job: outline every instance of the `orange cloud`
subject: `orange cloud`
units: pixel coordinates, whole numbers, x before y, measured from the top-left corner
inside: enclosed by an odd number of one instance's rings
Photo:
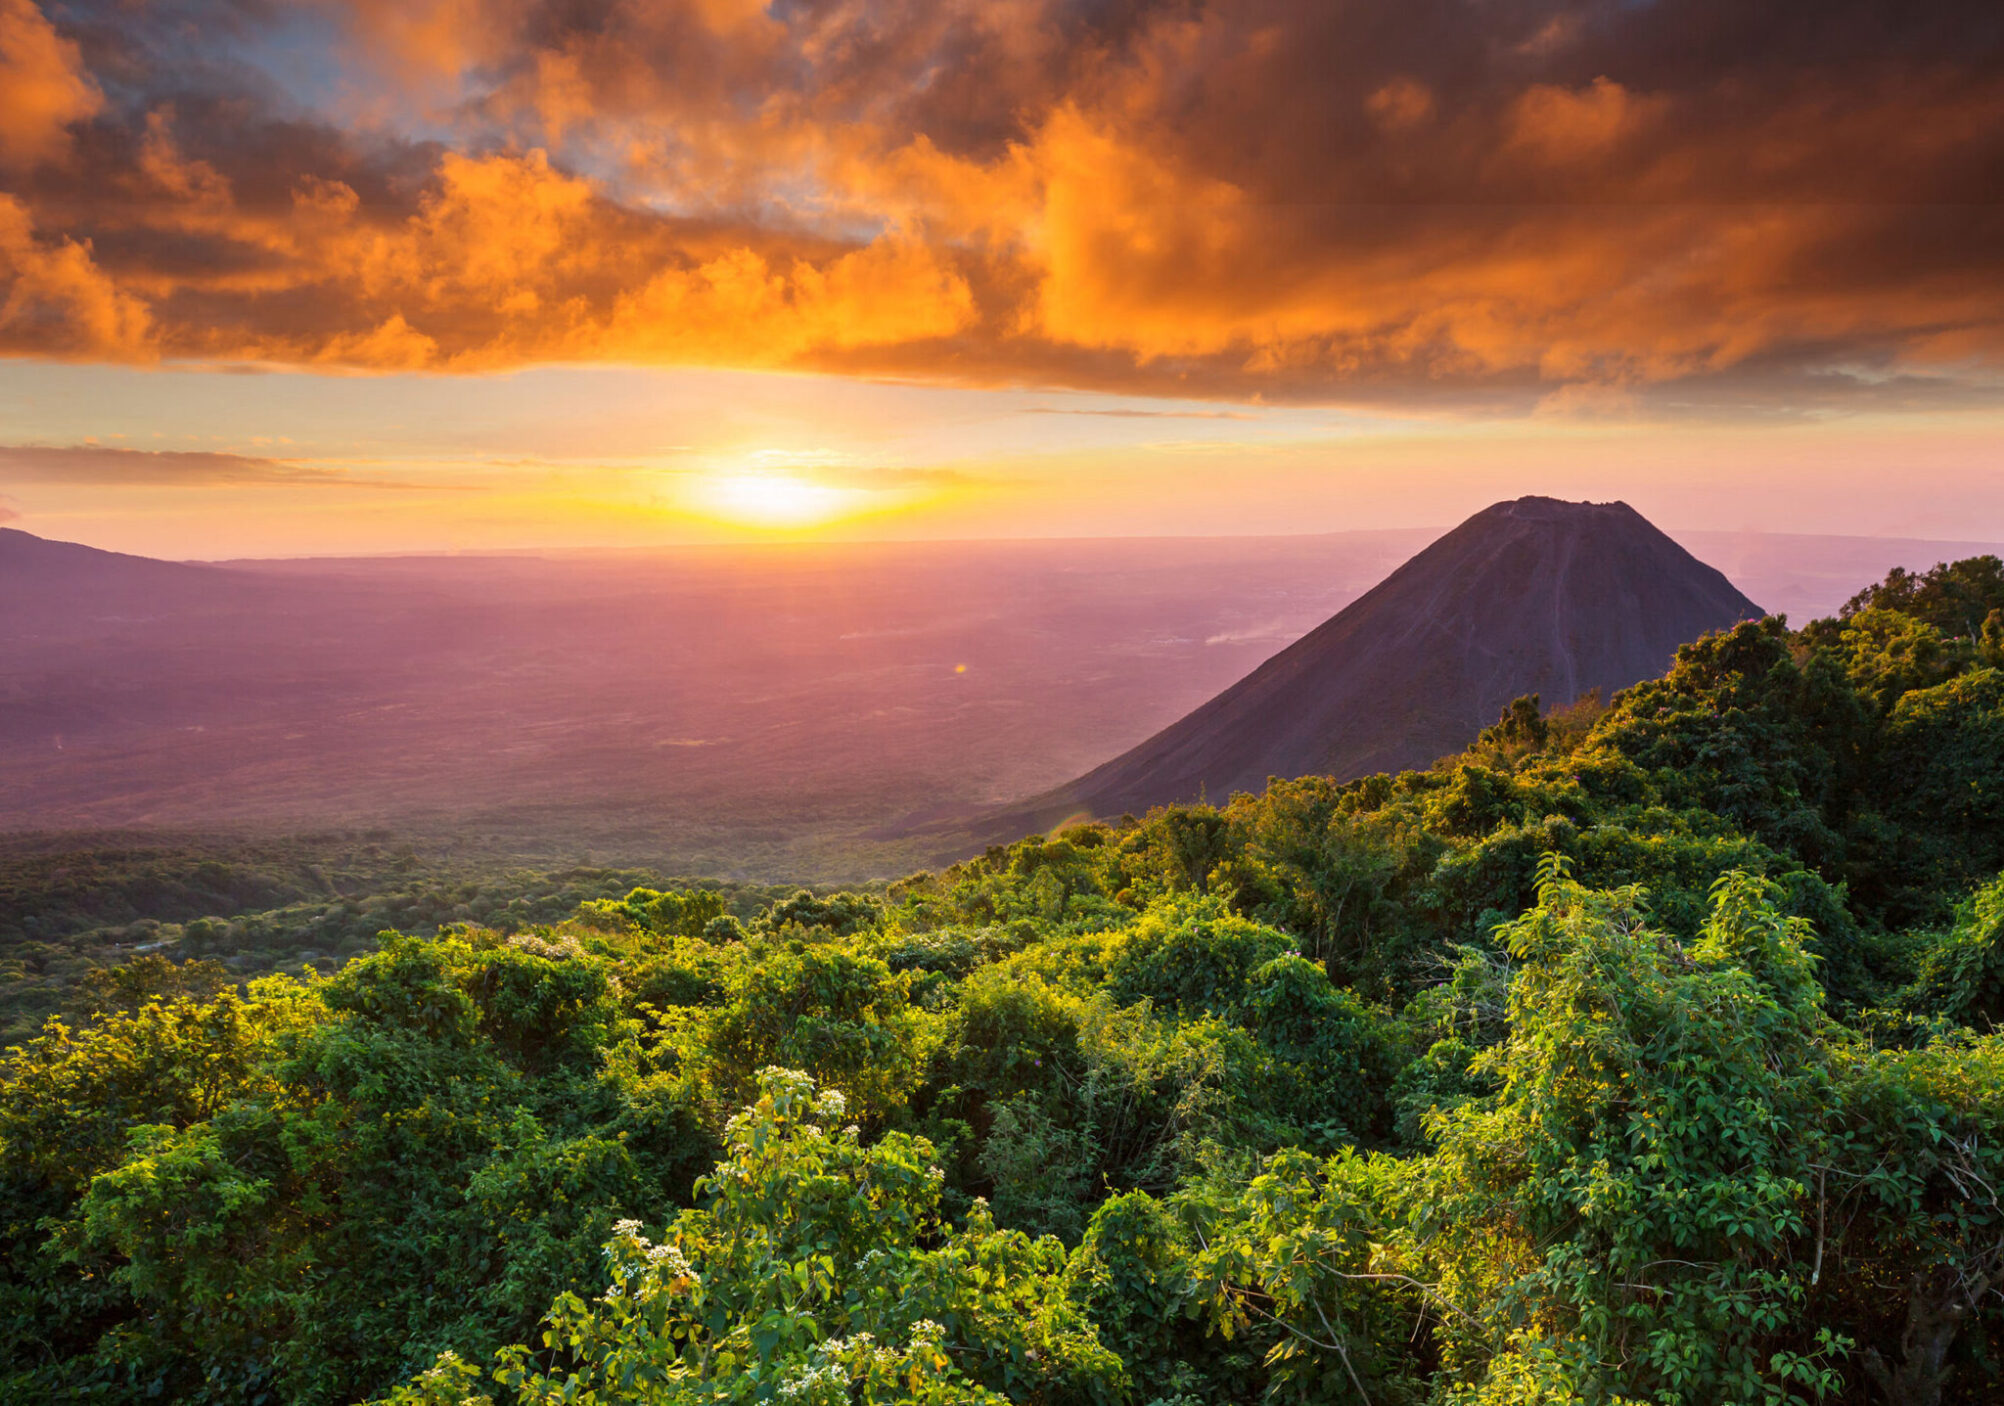
[[[350,20],[367,39],[372,56],[409,79],[452,77],[473,65],[502,57],[493,41],[498,38],[497,7],[486,0],[340,0],[336,12]]]
[[[1408,77],[1398,77],[1371,93],[1365,102],[1366,110],[1380,127],[1389,132],[1407,132],[1424,125],[1434,114],[1435,98],[1427,86]]]
[[[589,182],[553,170],[540,149],[521,157],[498,156],[476,159],[449,152],[442,157],[436,188],[423,198],[419,211],[399,228],[374,236],[364,253],[358,282],[371,297],[409,297],[428,306],[491,305],[500,313],[537,310],[539,285],[587,276],[601,260],[618,257],[593,222],[595,195]]]
[[[14,196],[0,194],[0,352],[123,361],[148,360],[156,353],[148,311],[142,300],[121,291],[93,260],[90,246],[70,239],[38,237],[29,209]]]
[[[1512,106],[1506,150],[1523,152],[1551,165],[1599,159],[1615,153],[1621,145],[1660,118],[1668,104],[1662,99],[1635,95],[1621,85],[1601,76],[1585,87],[1575,90],[1543,84],[1530,87]]]
[[[436,363],[439,353],[438,342],[409,325],[401,313],[393,313],[382,323],[366,331],[339,333],[326,340],[312,356],[318,364],[362,367],[382,371],[422,370]]]
[[[474,371],[553,359],[784,366],[933,378],[1302,399],[1497,398],[1550,409],[1694,384],[1761,398],[1915,371],[1983,394],[2004,358],[2004,58],[1976,0],[1914,10],[1890,0],[1789,0],[1757,17],[1733,0],[1674,0],[1604,11],[1551,0],[1440,21],[1407,4],[1159,0],[890,0],[777,8],[747,0],[584,6],[549,0],[434,0],[319,7],[342,96],[324,112],[279,111],[228,64],[191,72],[166,9],[157,34],[108,0],[75,0],[59,30],[27,0],[0,0],[0,61],[41,78],[0,92],[0,139],[18,152],[0,222],[0,349],[15,355],[242,358],[372,369]],[[290,34],[247,13],[232,53],[245,72]],[[84,60],[118,65],[112,104]]]
[[[720,361],[747,366],[786,365],[813,351],[900,344],[953,335],[974,321],[975,311],[969,285],[918,241],[889,237],[819,265],[801,260],[782,273],[750,249],[733,250],[693,269],[662,271],[638,290],[619,299],[609,318],[582,331],[586,353],[620,361]]]
[[[734,242],[728,233],[698,232],[684,238],[607,201],[588,182],[556,170],[539,149],[518,156],[442,157],[437,184],[409,218],[394,226],[325,237],[324,248],[339,251],[351,283],[332,289],[336,307],[369,310],[368,326],[335,333],[311,352],[313,360],[376,369],[469,369],[547,360],[667,361],[699,364],[784,365],[811,351],[897,343],[955,333],[975,316],[968,285],[921,242],[893,233],[848,250],[824,246],[788,256]],[[304,219],[349,230],[356,204],[322,185],[294,200]],[[290,355],[281,345],[264,354]]]
[[[60,36],[33,0],[0,0],[0,170],[26,167],[63,156],[69,151],[71,125],[95,115],[102,106],[102,95],[83,67],[77,44]]]

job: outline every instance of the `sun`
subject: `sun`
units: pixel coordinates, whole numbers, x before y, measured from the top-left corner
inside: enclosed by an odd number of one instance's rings
[[[867,496],[862,490],[819,482],[785,471],[749,470],[712,475],[705,480],[697,496],[701,507],[710,515],[742,526],[771,529],[800,529],[824,525],[860,507]]]

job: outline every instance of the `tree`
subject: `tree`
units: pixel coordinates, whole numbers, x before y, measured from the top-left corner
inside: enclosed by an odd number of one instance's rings
[[[1502,932],[1518,968],[1509,993],[1509,1034],[1482,1061],[1502,1081],[1499,1095],[1442,1114],[1440,1152],[1415,1167],[1405,1206],[1405,1269],[1461,1309],[1441,1320],[1447,1361],[1465,1363],[1468,1402],[1542,1401],[1548,1393],[1682,1403],[1808,1401],[1835,1393],[1845,1340],[1813,1327],[1805,1313],[1809,1276],[1796,1258],[1835,1093],[1828,1026],[1801,922],[1780,915],[1774,885],[1739,873],[1720,880],[1710,921],[1688,952],[1649,928],[1640,890],[1585,891],[1553,860],[1542,873],[1537,906]]]
[[[759,1074],[759,1099],[731,1122],[724,1161],[699,1186],[704,1204],[672,1219],[656,1244],[635,1220],[622,1220],[605,1247],[609,1287],[592,1301],[566,1293],[551,1306],[541,1353],[524,1344],[503,1350],[494,1376],[527,1406],[751,1402],[965,1404],[1110,1400],[1123,1382],[1121,1367],[1065,1292],[1063,1248],[993,1228],[981,1207],[958,1229],[939,1219],[940,1172],[930,1143],[895,1132],[866,1147],[854,1126],[841,1127],[846,1101],[799,1072],[770,1068]],[[400,1406],[464,1401],[470,1373],[454,1358],[389,1397]]]
[[[1840,618],[1847,620],[1867,610],[1894,610],[1926,622],[1948,637],[1977,638],[1990,611],[2004,608],[2004,561],[1991,554],[1938,565],[1917,575],[1895,566],[1884,581],[1857,593],[1841,608]]]

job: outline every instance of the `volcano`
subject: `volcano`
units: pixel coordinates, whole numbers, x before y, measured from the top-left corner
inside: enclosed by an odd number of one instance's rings
[[[1423,767],[1468,745],[1514,698],[1538,693],[1548,705],[1567,703],[1596,688],[1606,696],[1665,671],[1680,645],[1764,613],[1718,571],[1695,558],[1625,503],[1579,503],[1528,496],[1488,507],[1434,542],[1361,598],[1182,719],[1082,777],[983,819],[978,830],[993,837],[1044,831],[1070,817],[1139,814],[1155,806],[1262,790],[1269,778],[1326,775],[1340,779]]]

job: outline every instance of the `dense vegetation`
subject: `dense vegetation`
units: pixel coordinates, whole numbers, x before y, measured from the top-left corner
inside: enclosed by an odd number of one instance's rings
[[[1890,580],[1798,633],[1767,619],[1688,646],[1665,678],[1552,713],[1525,699],[1463,755],[1400,777],[1275,782],[1262,794],[1029,840],[868,893],[764,895],[682,885],[598,896],[561,881],[563,917],[524,892],[422,937],[387,933],[331,973],[251,979],[209,959],[218,933],[190,912],[151,960],[99,973],[7,1061],[0,1095],[0,1399],[207,1402],[1137,1402],[1605,1403],[1988,1402],[2004,1387],[2004,572],[1989,558]]]

